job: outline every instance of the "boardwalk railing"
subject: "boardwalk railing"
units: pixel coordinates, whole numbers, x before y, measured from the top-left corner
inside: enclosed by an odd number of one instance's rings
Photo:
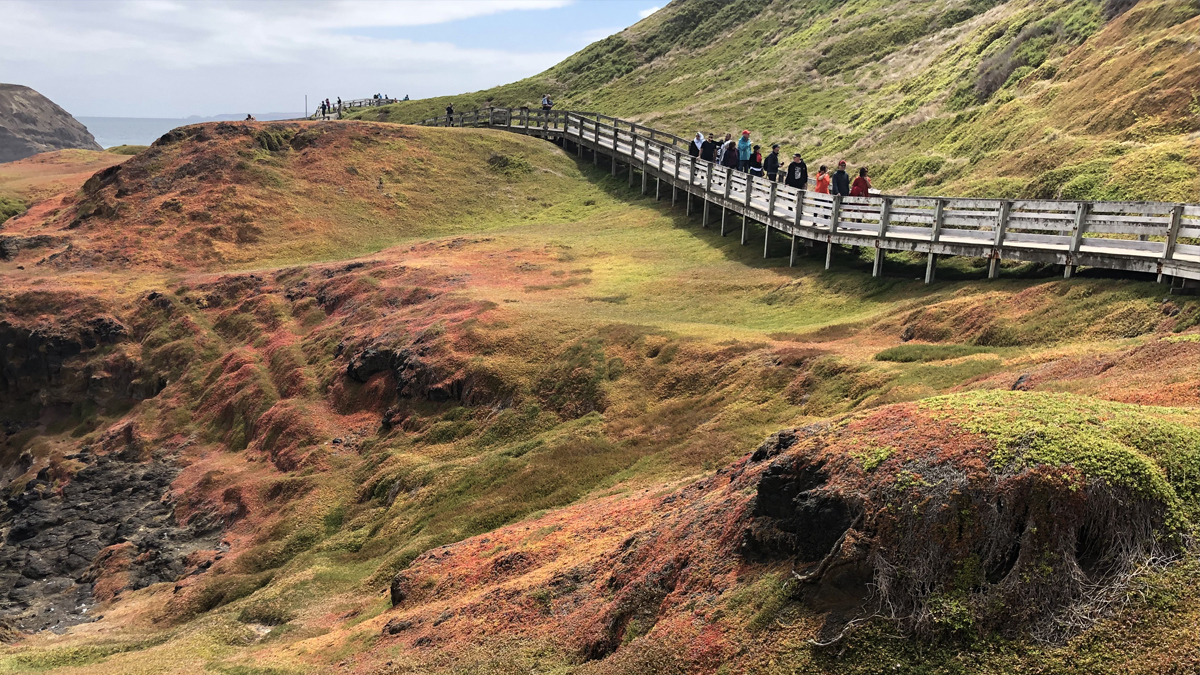
[[[683,191],[690,216],[693,195],[703,200],[703,226],[709,226],[711,207],[721,208],[721,234],[725,235],[727,212],[742,215],[742,244],[747,242],[747,219],[766,226],[763,256],[767,255],[772,228],[792,237],[791,264],[795,262],[798,244],[826,243],[826,268],[830,267],[833,245],[870,247],[875,250],[874,275],[881,274],[885,251],[911,251],[927,253],[926,283],[933,281],[938,255],[955,255],[989,259],[989,279],[998,276],[1000,260],[1029,261],[1063,265],[1065,277],[1070,277],[1078,266],[1156,273],[1159,280],[1190,286],[1200,279],[1200,205],[1152,202],[1086,202],[1047,200],[979,199],[885,195],[865,197],[834,196],[789,187],[688,155],[688,140],[632,122],[595,113],[556,110],[487,108],[421,121],[428,126],[496,127],[571,143],[580,156],[589,149],[596,164],[601,153],[610,156],[613,176],[624,163],[632,186],[635,171],[640,171],[642,192],[647,192],[649,177],[654,177],[656,198],[661,196],[663,182],[671,187],[673,205]]]

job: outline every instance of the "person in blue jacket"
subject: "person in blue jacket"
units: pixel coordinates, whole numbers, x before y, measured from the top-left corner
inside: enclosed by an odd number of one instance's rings
[[[750,131],[744,130],[737,144],[739,163],[739,170],[744,172],[748,170],[750,164],[750,160],[753,153],[753,145],[750,139]]]

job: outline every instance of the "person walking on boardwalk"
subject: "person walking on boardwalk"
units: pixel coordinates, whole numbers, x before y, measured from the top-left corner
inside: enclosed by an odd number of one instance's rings
[[[750,139],[750,132],[745,129],[737,143],[737,148],[739,156],[739,169],[743,171],[748,171],[750,158],[754,150],[754,147]]]
[[[701,132],[697,132],[693,142],[689,144],[688,150],[691,157],[699,157],[706,141],[703,134]]]
[[[868,177],[868,168],[862,167],[859,172],[859,176],[854,181],[850,190],[850,196],[859,197],[868,197],[871,189],[871,183]]]
[[[774,144],[770,152],[764,160],[763,167],[766,175],[772,183],[777,182],[780,165],[779,151],[780,149],[780,144]]]
[[[553,107],[553,102],[548,94],[544,94],[541,101],[542,108],[544,112],[549,112]]]
[[[850,181],[848,173],[846,171],[846,163],[844,159],[838,162],[838,168],[831,178],[831,192],[835,195],[850,196]]]
[[[759,145],[754,145],[752,149],[752,153],[747,165],[747,170],[749,174],[757,178],[763,177],[764,173],[764,159],[761,153]]]
[[[740,164],[738,148],[731,140],[725,143],[723,153],[721,159],[721,164],[732,169],[738,169]]]
[[[452,124],[452,120],[454,113],[453,104],[451,103],[446,106],[446,115],[448,119],[448,124]]]
[[[729,145],[733,143],[731,134],[727,133],[725,136],[724,140],[721,144],[717,154],[718,161],[723,161],[727,150]]]
[[[720,142],[716,141],[714,135],[710,132],[700,149],[700,158],[706,161],[713,162],[717,162],[717,152],[720,146]]]
[[[830,194],[831,177],[827,172],[827,168],[825,165],[821,165],[816,179],[815,192],[823,194]]]
[[[802,190],[808,190],[808,172],[807,167],[802,158],[800,153],[795,153],[792,158],[792,162],[788,165],[785,180],[785,185]]]

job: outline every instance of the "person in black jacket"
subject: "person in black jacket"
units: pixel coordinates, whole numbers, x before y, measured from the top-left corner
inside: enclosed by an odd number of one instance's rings
[[[808,173],[806,164],[803,160],[800,153],[794,153],[792,161],[788,166],[784,182],[787,186],[802,190],[808,190]]]
[[[779,152],[780,146],[775,144],[765,159],[763,167],[767,177],[772,182],[778,181],[778,174],[780,166]]]
[[[763,177],[764,173],[763,167],[764,165],[764,159],[761,153],[761,146],[753,144],[750,158],[746,163],[747,172],[751,175],[757,178]]]
[[[725,149],[721,159],[721,165],[734,169],[739,168],[740,159],[737,147],[735,143],[728,142],[724,145]]]
[[[712,162],[717,162],[716,151],[720,146],[719,142],[715,140],[713,135],[710,131],[701,147],[700,154],[700,159]]]
[[[850,196],[850,181],[848,173],[846,171],[846,162],[843,160],[838,162],[838,170],[832,175],[831,194],[835,195]]]
[[[701,149],[705,142],[705,138],[701,132],[697,132],[696,136],[692,143],[690,143],[688,147],[689,155],[692,157],[700,157]]]

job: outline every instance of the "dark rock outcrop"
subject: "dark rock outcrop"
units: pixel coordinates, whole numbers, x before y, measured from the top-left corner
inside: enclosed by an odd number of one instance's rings
[[[95,140],[87,128],[63,109],[36,91],[25,86],[10,84],[0,84],[0,163],[14,161],[43,152],[72,148],[85,149],[99,151],[103,149]]]
[[[91,620],[87,612],[95,603],[94,591],[103,586],[106,596],[178,578],[185,573],[187,555],[213,544],[202,527],[179,527],[167,491],[179,469],[164,461],[137,462],[135,451],[98,456],[86,450],[69,458],[86,464],[56,491],[51,472],[45,469],[6,502],[0,524],[7,532],[0,550],[0,618],[8,619],[20,630],[33,631],[62,628]]]

